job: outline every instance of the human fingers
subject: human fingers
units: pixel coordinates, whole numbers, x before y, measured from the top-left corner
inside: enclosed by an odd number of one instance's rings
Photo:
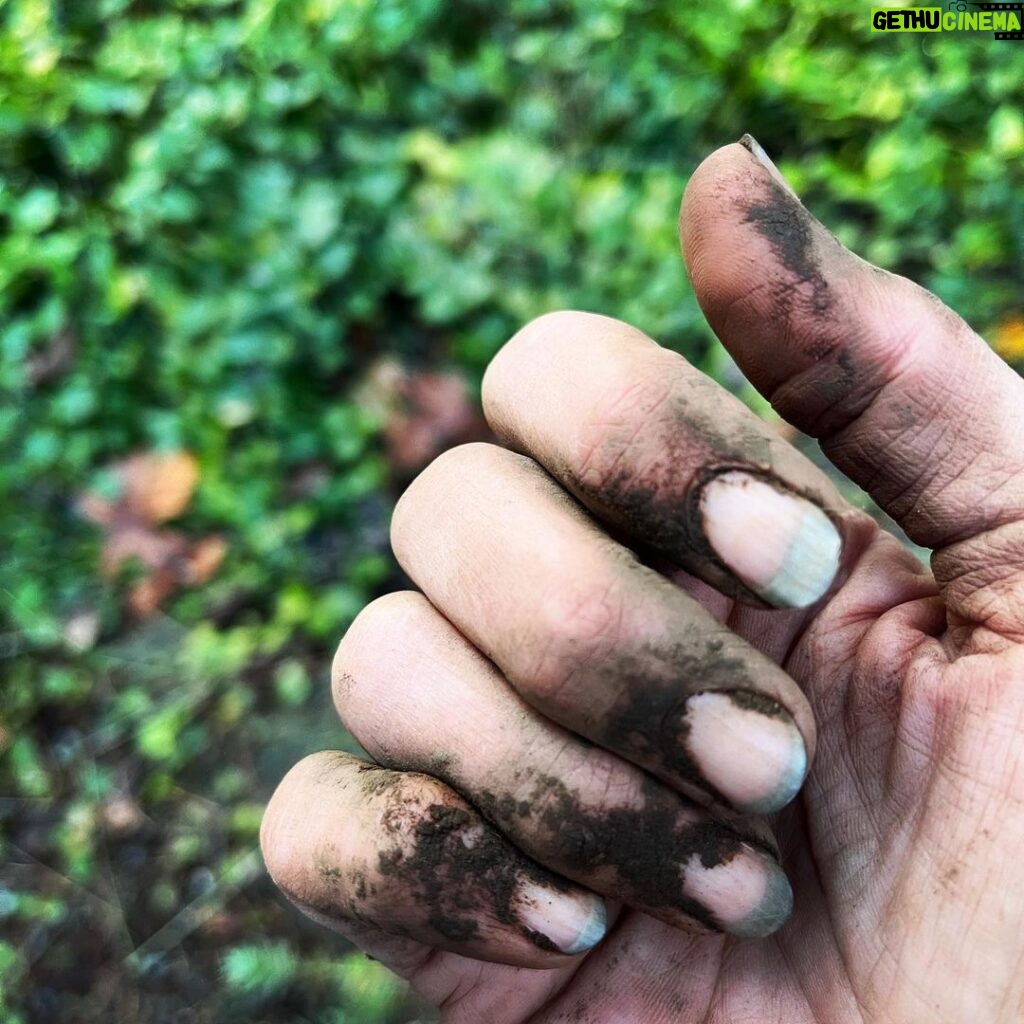
[[[681,358],[623,322],[587,313],[564,312],[545,315],[523,328],[499,353],[486,372],[483,390],[484,410],[493,429],[514,448],[529,454],[601,519],[732,597],[763,607],[805,607],[822,598],[834,580],[841,556],[843,504],[825,476],[736,399]]]
[[[1024,630],[1024,602],[1007,600],[1024,592],[1024,383],[961,318],[919,286],[871,266],[843,247],[802,205],[757,144],[747,136],[743,143],[723,147],[702,163],[688,185],[680,217],[682,246],[695,291],[710,323],[749,378],[787,420],[818,439],[830,459],[894,517],[916,543],[937,550],[932,566],[952,605],[965,618],[1011,634]]]
[[[530,858],[592,890],[679,927],[692,929],[697,925],[741,936],[762,936],[774,930],[787,918],[793,897],[763,827],[749,822],[721,822],[631,765],[556,725],[523,702],[505,683],[495,668],[421,594],[393,594],[370,605],[353,624],[338,650],[333,669],[335,700],[346,726],[374,758],[386,764],[438,776],[460,792]]]
[[[491,660],[529,704],[570,730],[639,765],[694,798],[751,813],[774,812],[791,800],[803,781],[814,743],[814,720],[803,692],[783,670],[714,618],[699,603],[611,539],[531,460],[491,445],[479,444],[448,451],[419,476],[402,498],[392,521],[392,542],[399,562],[434,605]]]
[[[392,771],[342,753],[326,752],[307,757],[289,772],[268,804],[261,830],[261,846],[272,879],[295,904],[319,921],[349,923],[475,958],[528,967],[556,967],[592,947],[605,934],[604,902],[597,896],[558,877],[528,859],[492,828],[464,799],[436,779],[424,775]]]

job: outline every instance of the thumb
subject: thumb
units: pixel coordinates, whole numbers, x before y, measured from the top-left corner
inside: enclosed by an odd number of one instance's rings
[[[758,144],[747,136],[709,156],[692,176],[683,201],[680,226],[684,256],[699,301],[714,330],[752,382],[786,420],[817,439],[834,464],[875,498],[918,544],[935,549],[933,569],[954,614],[1007,635],[1024,636],[1024,383],[961,318],[918,285],[872,266],[850,252],[807,211]]]

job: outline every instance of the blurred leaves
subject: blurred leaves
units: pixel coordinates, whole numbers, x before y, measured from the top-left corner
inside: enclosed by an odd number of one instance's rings
[[[356,749],[329,712],[328,662],[340,635],[369,598],[404,583],[388,554],[388,516],[399,488],[443,447],[486,436],[476,397],[485,364],[523,321],[559,306],[589,309],[628,319],[738,390],[680,270],[674,218],[689,171],[714,147],[753,132],[814,212],[862,255],[926,285],[966,315],[1004,357],[1024,366],[1020,284],[1024,263],[1024,132],[1018,50],[983,38],[872,36],[862,11],[841,0],[703,5],[617,0],[166,0],[7,0],[0,3],[0,568],[0,841],[0,921],[0,1018],[13,1021],[171,1019],[182,1005],[199,1022],[306,1019],[341,1024],[402,1020],[402,996],[385,971],[298,921],[250,871],[261,802],[292,761],[316,747]]]
[[[441,452],[455,445],[489,436],[479,405],[470,395],[464,378],[459,373],[413,371],[391,357],[384,357],[371,366],[362,384],[355,393],[355,407],[383,426],[383,438],[390,466],[399,474],[411,474],[423,468]]]
[[[380,965],[358,954],[348,956],[339,962],[318,957],[297,958],[284,943],[239,945],[228,951],[223,960],[222,973],[229,988],[234,989],[250,1004],[259,1004],[281,996],[292,986],[305,986],[330,989],[346,1008],[322,1019],[342,1024],[353,1024],[386,1019],[399,1002],[401,990],[396,978]]]
[[[292,983],[297,973],[298,963],[294,955],[286,945],[278,944],[274,946],[239,946],[230,950],[224,959],[223,972],[227,984],[251,996],[264,997],[274,995]]]
[[[157,529],[159,525],[184,513],[189,505],[200,474],[196,460],[187,452],[137,454],[108,468],[101,475],[104,485],[115,491],[116,497],[106,497],[96,491],[85,494],[79,503],[84,516],[104,529],[105,537],[101,558],[102,571],[106,576],[115,577],[126,563],[139,563],[144,573],[133,582],[127,597],[128,606],[136,615],[144,617],[153,614],[161,603],[180,586],[199,586],[209,581],[220,565],[226,552],[226,542],[220,537],[211,535],[192,542],[179,532]]]

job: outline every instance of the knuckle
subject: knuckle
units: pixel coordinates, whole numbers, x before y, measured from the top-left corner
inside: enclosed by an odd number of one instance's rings
[[[547,347],[553,342],[571,344],[585,338],[589,330],[597,323],[608,319],[594,314],[571,310],[559,310],[542,314],[528,321],[502,348],[492,361],[491,368],[514,369],[514,364],[521,358],[528,358],[533,348],[539,345]]]
[[[536,697],[548,703],[557,703],[567,695],[573,681],[590,666],[600,662],[621,642],[625,629],[626,610],[621,587],[617,581],[591,578],[586,584],[563,587],[549,594],[538,603],[536,624],[537,636],[532,646],[536,653],[528,670],[528,683]]]
[[[600,492],[621,479],[638,460],[629,456],[640,441],[641,435],[649,434],[652,424],[667,419],[675,389],[673,380],[668,374],[625,383],[605,393],[595,405],[592,412],[581,425],[577,434],[575,460],[579,483],[589,490]]]
[[[537,368],[583,355],[583,350],[589,348],[596,332],[624,329],[633,330],[625,324],[597,314],[571,310],[559,310],[543,314],[529,321],[514,334],[494,356],[484,376],[482,390],[484,411],[492,426],[500,433],[507,433],[520,416],[517,409],[523,398],[523,381],[535,380]]]

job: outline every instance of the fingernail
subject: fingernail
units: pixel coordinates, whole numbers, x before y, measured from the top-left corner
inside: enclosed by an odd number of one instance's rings
[[[754,475],[736,470],[722,473],[703,485],[700,502],[704,535],[722,561],[740,580],[766,602],[777,607],[804,607],[812,604],[826,593],[838,569],[842,543],[836,527],[819,507]]]
[[[770,856],[742,842],[732,858],[709,866],[701,854],[693,854],[685,866],[684,891],[705,908],[723,931],[741,938],[764,937],[776,931],[790,916],[793,906],[793,895],[789,882],[781,868]]]
[[[781,705],[764,695],[745,691],[728,692],[708,691],[689,697],[685,705],[683,742],[692,760],[705,779],[739,811],[762,814],[778,811],[793,799],[802,785],[807,769],[807,753],[803,738],[793,719]]]
[[[534,883],[524,883],[520,889],[519,918],[537,944],[543,946],[549,944],[564,954],[575,955],[589,950],[604,937],[607,926],[605,902],[595,894],[558,892]]]
[[[796,193],[763,148],[753,136],[748,133],[743,135],[738,143],[745,148],[763,165],[777,182],[792,195],[796,198]]]

